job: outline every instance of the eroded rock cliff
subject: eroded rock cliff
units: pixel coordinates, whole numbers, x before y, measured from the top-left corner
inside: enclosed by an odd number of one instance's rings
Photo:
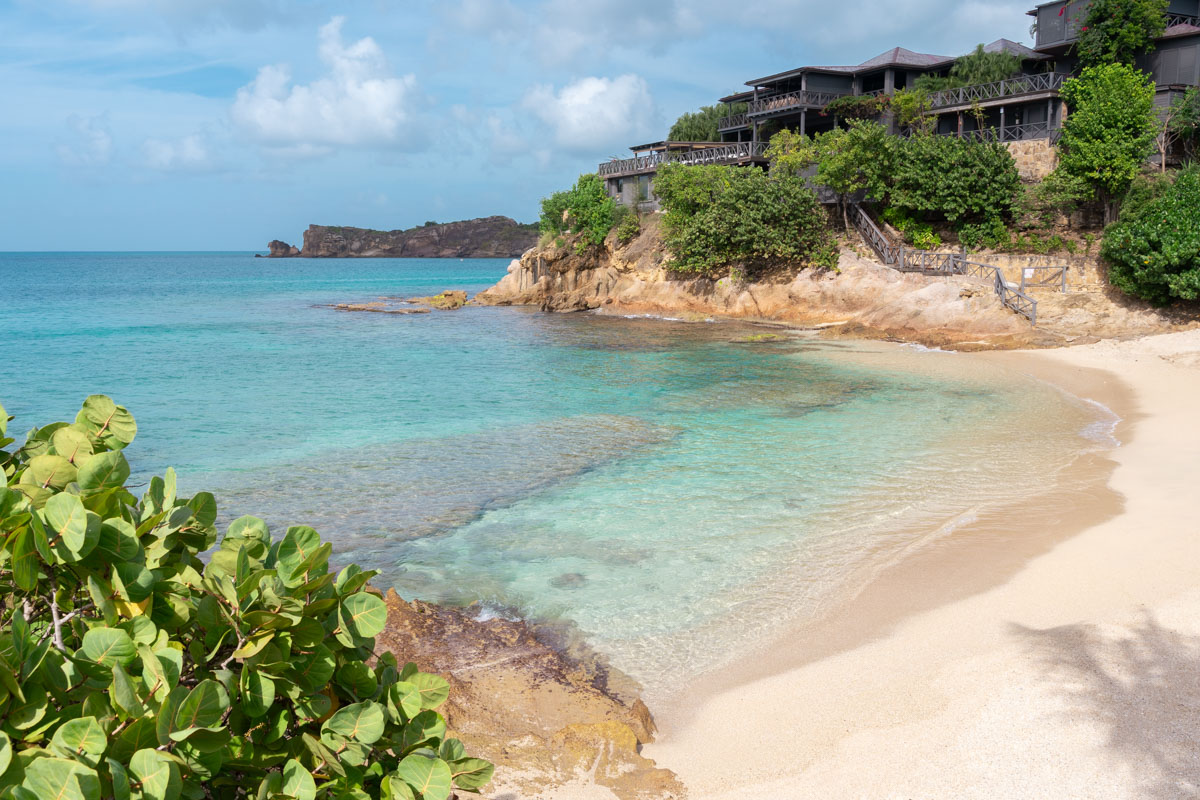
[[[518,256],[534,245],[538,237],[537,226],[518,223],[508,217],[494,216],[485,218],[440,224],[431,224],[406,230],[382,231],[350,227],[311,225],[304,233],[302,250],[298,251],[282,242],[272,242],[270,255],[274,257],[289,256],[340,258],[353,257],[434,258],[510,258]]]

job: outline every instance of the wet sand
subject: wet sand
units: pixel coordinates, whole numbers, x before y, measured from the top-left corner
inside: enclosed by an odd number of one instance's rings
[[[912,554],[871,583],[859,596],[825,621],[799,630],[747,662],[698,681],[675,702],[655,709],[662,736],[644,753],[683,778],[693,798],[1137,798],[1174,798],[1200,795],[1200,520],[1200,331],[1116,343],[1108,342],[1067,350],[976,355],[1034,375],[1114,409],[1123,418],[1115,433],[1122,447],[1078,461],[1060,487],[1021,506],[998,510]]]

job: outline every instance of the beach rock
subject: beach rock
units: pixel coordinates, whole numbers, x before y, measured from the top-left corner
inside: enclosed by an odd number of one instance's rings
[[[461,308],[468,303],[468,297],[466,291],[454,290],[449,290],[433,296],[408,299],[406,302],[416,304],[424,304],[439,310],[453,310]]]
[[[584,782],[604,787],[622,800],[683,797],[683,789],[673,774],[640,755],[640,746],[653,740],[655,728],[651,713],[636,695],[636,687],[593,653],[563,637],[561,633],[502,618],[477,619],[470,609],[452,609],[418,601],[406,602],[391,591],[386,597],[389,613],[387,628],[376,640],[376,651],[392,650],[401,661],[414,661],[424,670],[441,674],[451,682],[451,698],[442,710],[453,733],[464,741],[470,753],[496,763],[496,778],[487,796],[533,797],[558,787]]]
[[[373,301],[364,303],[345,303],[333,304],[326,307],[339,311],[352,312],[367,312],[402,315],[419,314],[427,314],[432,312],[429,308],[407,308],[395,306],[383,301]]]
[[[268,257],[274,258],[291,257],[298,257],[301,253],[300,249],[294,246],[280,240],[273,240],[268,244],[269,252]]]
[[[536,244],[539,235],[536,225],[520,224],[508,217],[494,216],[485,218],[440,224],[431,223],[411,229],[386,231],[336,226],[310,225],[304,234],[302,256],[318,258],[377,257],[432,258],[512,258],[520,255]]]

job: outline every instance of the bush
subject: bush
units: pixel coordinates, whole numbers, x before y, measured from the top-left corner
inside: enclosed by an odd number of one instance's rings
[[[1104,203],[1106,223],[1114,221],[1122,197],[1132,181],[1154,149],[1154,136],[1157,124],[1153,107],[1155,91],[1153,80],[1134,68],[1121,64],[1107,64],[1085,69],[1079,77],[1065,82],[1061,93],[1071,111],[1065,119],[1060,144],[1060,170],[1088,183]]]
[[[889,202],[912,213],[940,215],[950,222],[973,222],[990,219],[1009,213],[1020,187],[1019,175],[1011,154],[1000,144],[953,137],[919,135],[900,140],[893,164],[893,183],[889,193]]]
[[[1035,186],[1024,189],[1018,203],[1020,215],[1025,224],[1044,227],[1053,225],[1060,214],[1069,216],[1079,209],[1081,205],[1092,197],[1094,193],[1085,179],[1069,173],[1062,169],[1057,169]]]
[[[1022,58],[1018,55],[1004,51],[989,52],[984,50],[984,44],[979,44],[973,52],[957,59],[947,76],[925,75],[919,76],[914,83],[914,89],[930,92],[996,82],[1012,77],[1020,73],[1022,68]]]
[[[929,250],[941,247],[943,243],[941,237],[934,232],[931,225],[913,217],[897,207],[892,206],[885,209],[881,218],[902,234],[906,242],[920,249]]]
[[[997,250],[1005,249],[1010,243],[1011,239],[1009,230],[1002,219],[998,216],[981,223],[966,223],[959,226],[957,233],[960,243],[968,250],[990,249]]]
[[[641,231],[640,219],[637,213],[625,206],[618,206],[617,210],[615,227],[618,241],[623,245],[627,245],[640,235]]]
[[[1115,63],[1132,65],[1136,57],[1148,51],[1165,29],[1169,0],[1089,0],[1087,16],[1079,31],[1076,48],[1081,65],[1085,67]]]
[[[1119,221],[1105,231],[1101,253],[1110,262],[1109,279],[1112,284],[1127,293],[1162,306],[1178,299],[1193,300],[1200,298],[1200,167],[1194,166],[1181,173],[1176,181],[1160,197],[1149,201],[1139,208],[1124,208]]]
[[[723,106],[704,106],[699,111],[685,113],[678,118],[668,132],[668,141],[702,141],[707,142],[720,141],[719,121],[726,116],[731,116],[745,113],[749,107],[744,103],[734,103],[727,108]]]
[[[775,266],[795,263],[831,268],[836,267],[837,251],[825,211],[812,190],[797,176],[787,173],[769,176],[758,168],[666,164],[659,169],[654,186],[663,210],[664,242],[673,255],[672,269],[682,272],[709,273],[719,268],[738,268],[748,274]]]
[[[232,522],[206,564],[198,556],[217,544],[216,505],[212,494],[178,497],[174,471],[152,478],[140,501],[125,487],[131,471],[123,451],[135,438],[137,425],[127,410],[100,395],[88,397],[74,422],[35,427],[15,452],[5,436],[8,418],[0,407],[0,463],[7,485],[0,489],[2,631],[0,638],[0,788],[7,799],[162,800],[254,797],[269,799],[400,798],[446,800],[454,787],[475,792],[490,780],[492,765],[466,756],[435,709],[447,699],[448,683],[386,653],[369,663],[387,615],[386,603],[366,585],[375,574],[352,565],[335,574],[328,569],[331,550],[310,527],[292,527],[276,542],[260,519],[245,516]]]
[[[589,245],[600,245],[614,225],[614,216],[616,212],[616,203],[605,191],[603,180],[596,173],[581,175],[572,189],[564,192],[558,192],[542,200],[542,211],[538,226],[543,234],[559,234],[569,231],[584,234],[579,243],[580,250]]]
[[[834,116],[842,120],[857,120],[876,119],[889,108],[890,98],[886,95],[846,95],[837,98],[826,105],[820,112],[822,116]]]

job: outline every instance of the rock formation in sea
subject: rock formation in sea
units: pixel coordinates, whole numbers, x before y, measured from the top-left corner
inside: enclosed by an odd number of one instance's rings
[[[350,227],[312,225],[304,232],[303,247],[299,250],[281,241],[270,242],[270,257],[290,257],[337,258],[360,257],[425,258],[510,258],[518,256],[534,245],[538,238],[537,226],[518,223],[508,217],[495,216],[485,218],[440,224],[432,223],[406,230],[382,231]]]
[[[269,257],[277,258],[282,257],[295,257],[301,254],[300,249],[294,246],[280,240],[273,240],[268,244],[269,252]]]
[[[536,629],[523,622],[496,617],[480,619],[469,609],[454,609],[417,601],[407,602],[389,590],[387,627],[377,640],[376,650],[389,651],[451,681],[450,701],[442,709],[452,733],[463,740],[471,754],[496,763],[495,782],[487,789],[490,797],[536,797],[559,786],[582,781],[604,787],[621,800],[678,799],[685,794],[674,774],[640,755],[640,746],[653,740],[655,726],[649,710],[636,696],[636,688],[585,648],[571,649],[553,631]]]

